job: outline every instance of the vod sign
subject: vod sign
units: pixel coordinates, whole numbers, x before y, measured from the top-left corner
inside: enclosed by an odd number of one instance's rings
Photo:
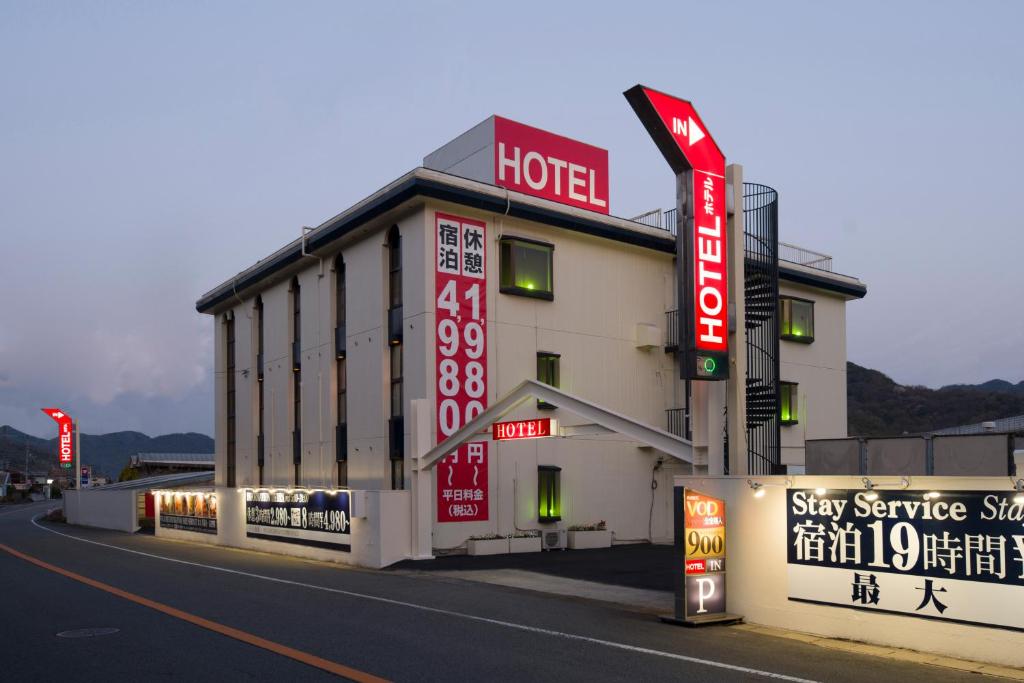
[[[682,518],[682,527],[677,529],[677,546],[682,546],[681,551],[683,561],[681,586],[683,595],[676,595],[676,618],[683,621],[704,620],[717,616],[724,617],[726,610],[726,533],[725,502],[692,489],[679,487],[677,491],[677,519]]]

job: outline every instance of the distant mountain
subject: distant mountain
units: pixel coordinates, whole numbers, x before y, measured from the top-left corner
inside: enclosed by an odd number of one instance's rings
[[[847,362],[848,431],[851,436],[875,436],[925,432],[944,428],[977,423],[1024,414],[1024,381],[1016,385],[1003,380],[992,380],[979,385],[951,385],[935,390],[920,386],[906,386],[898,384],[883,373]]]
[[[977,385],[971,385],[961,384],[944,386],[940,390],[953,389],[963,389],[979,391],[984,391],[996,393],[1013,394],[1024,396],[1024,381],[1014,384],[1005,380],[997,379],[993,379]]]
[[[99,435],[81,434],[82,463],[93,466],[94,472],[116,477],[128,462],[130,456],[140,452],[169,453],[177,452],[200,453],[214,453],[214,440],[208,436],[197,433],[178,433],[151,437],[139,432],[126,431]],[[6,461],[10,468],[23,471],[27,448],[29,456],[29,467],[34,474],[46,471],[56,463],[56,437],[48,440],[26,434],[12,427],[5,425],[0,427],[0,467]]]

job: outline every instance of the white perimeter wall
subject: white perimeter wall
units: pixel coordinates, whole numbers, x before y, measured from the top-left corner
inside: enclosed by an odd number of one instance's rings
[[[95,491],[85,490],[81,491],[67,490],[63,493],[65,519],[71,524],[109,529],[133,533],[138,530],[136,496],[140,492],[135,490]]]
[[[245,491],[217,486],[216,491],[218,507],[217,535],[163,528],[159,524],[159,509],[156,536],[178,540],[227,546],[373,568],[381,568],[410,557],[410,496],[408,491],[351,491],[353,517],[351,527],[351,552],[285,542],[251,539],[246,536],[245,509]]]
[[[784,477],[757,477],[755,481],[779,485],[766,488],[766,496],[755,500],[745,478],[676,477],[675,485],[691,487],[727,502],[727,602],[729,612],[744,616],[746,621],[825,636],[849,639],[1019,667],[1024,665],[1024,633],[1002,629],[963,625],[932,620],[788,601],[787,566],[786,491]],[[913,477],[911,484],[913,490],[1007,490],[1007,478]],[[860,477],[822,477],[800,476],[795,483],[800,488],[860,489],[862,485]]]

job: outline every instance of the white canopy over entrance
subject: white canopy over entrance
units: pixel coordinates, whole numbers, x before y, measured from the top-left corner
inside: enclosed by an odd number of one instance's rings
[[[625,416],[532,379],[527,379],[440,444],[432,445],[430,430],[432,415],[429,402],[425,398],[412,400],[412,506],[412,547],[414,559],[426,559],[432,557],[431,535],[433,519],[431,471],[440,460],[466,442],[480,438],[480,433],[527,401],[539,399],[588,420],[612,433],[616,433],[655,449],[684,463],[693,464],[693,449],[690,441]]]

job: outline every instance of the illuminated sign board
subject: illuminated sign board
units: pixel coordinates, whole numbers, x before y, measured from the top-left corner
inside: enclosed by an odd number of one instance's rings
[[[217,499],[215,493],[208,492],[158,491],[153,493],[159,498],[159,511],[157,522],[160,528],[188,531],[210,534],[217,534]]]
[[[285,542],[338,550],[347,552],[351,551],[351,504],[349,491],[307,490],[245,490],[245,507],[246,537]]]
[[[495,156],[495,184],[517,191],[604,214],[609,214],[608,201],[609,180],[608,171],[608,154],[606,150],[507,119],[494,116]]]
[[[725,158],[691,103],[642,86],[638,85],[623,93],[677,176],[677,246],[680,319],[681,376],[685,379],[721,380],[728,378],[728,280],[727,217],[725,175]]]
[[[675,617],[663,617],[663,621],[690,624],[737,621],[739,617],[726,613],[726,506],[724,501],[686,487],[675,487],[673,498],[675,510],[675,543],[678,561],[674,579],[675,591]]]
[[[1024,612],[1007,606],[1024,604],[1024,502],[1015,502],[1014,491],[945,491],[935,498],[920,491],[874,489],[875,499],[865,490],[841,490],[818,494],[812,490],[787,490],[787,546],[788,596],[791,600],[825,603],[842,607],[1024,630]]]
[[[492,116],[424,158],[424,167],[498,186],[563,204],[604,214],[609,214],[609,167],[607,150],[498,116]]]
[[[557,420],[552,418],[523,420],[493,423],[492,428],[492,438],[497,441],[541,438],[554,436],[557,431]]]
[[[42,411],[52,418],[58,424],[58,457],[60,465],[65,468],[71,468],[74,460],[74,439],[72,418],[63,411],[57,408],[43,408]]]
[[[482,412],[487,405],[487,286],[486,225],[481,221],[440,213],[435,215],[435,384],[437,441],[442,442]],[[436,467],[437,503],[437,522],[488,521],[488,441],[476,441],[464,444],[441,460]]]

